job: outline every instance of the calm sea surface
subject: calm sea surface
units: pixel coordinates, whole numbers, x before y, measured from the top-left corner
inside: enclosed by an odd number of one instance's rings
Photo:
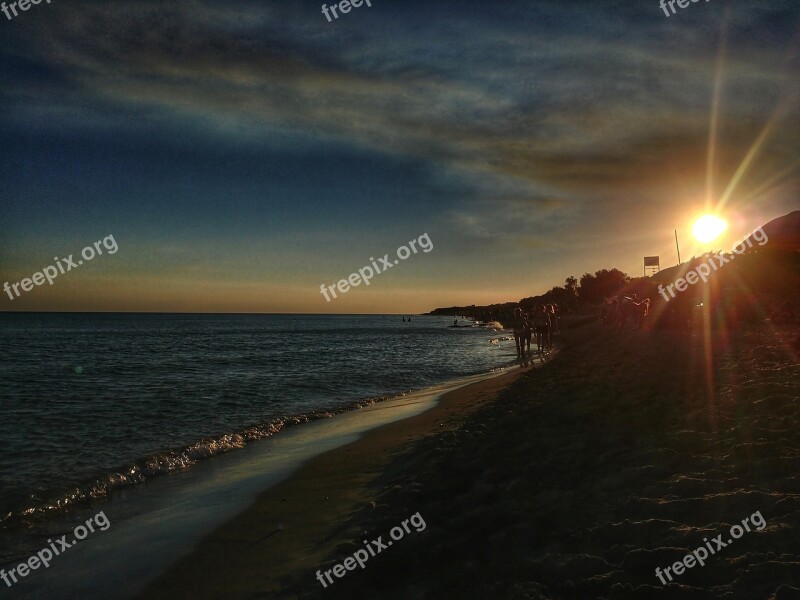
[[[513,356],[488,340],[499,335],[481,328],[450,328],[452,318],[414,317],[410,324],[397,316],[212,315],[0,314],[0,519],[5,529],[21,519],[37,519],[159,475],[187,468],[203,458],[238,449],[253,441],[279,432],[285,427],[415,389],[508,365]]]

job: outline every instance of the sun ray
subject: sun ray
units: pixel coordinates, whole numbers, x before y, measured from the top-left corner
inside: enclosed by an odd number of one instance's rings
[[[763,146],[773,129],[780,121],[791,105],[791,99],[787,97],[776,107],[769,119],[741,162],[721,197],[717,206],[718,210],[724,207],[727,203],[736,187],[747,171]]]
[[[786,168],[780,171],[765,181],[756,188],[750,191],[746,197],[742,198],[742,203],[747,203],[759,197],[768,191],[772,191],[780,187],[774,185],[780,181],[782,185],[792,181],[791,179],[785,182],[781,182],[781,180],[800,167],[800,159],[794,163]]]
[[[791,90],[778,102],[758,136],[750,147],[728,183],[725,191],[720,198],[716,208],[720,210],[727,204],[734,191],[762,148],[775,127],[783,118],[787,114],[791,112],[797,100],[798,92],[797,87],[793,86]]]

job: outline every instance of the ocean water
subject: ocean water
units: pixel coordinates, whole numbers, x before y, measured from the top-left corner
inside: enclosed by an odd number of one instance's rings
[[[507,366],[513,358],[505,348],[488,342],[498,334],[479,327],[451,328],[452,318],[415,316],[410,324],[395,316],[74,314],[0,314],[0,532],[49,517],[167,473],[188,469],[204,458],[236,450],[262,438],[278,434],[287,427],[453,379]]]

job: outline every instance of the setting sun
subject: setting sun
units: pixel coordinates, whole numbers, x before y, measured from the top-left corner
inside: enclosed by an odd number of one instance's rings
[[[692,232],[696,239],[703,243],[710,243],[719,237],[727,228],[727,222],[723,219],[714,215],[704,215],[696,220],[692,228]]]

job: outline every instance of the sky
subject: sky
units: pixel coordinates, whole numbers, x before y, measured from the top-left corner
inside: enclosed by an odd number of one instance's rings
[[[111,311],[349,313],[418,313],[442,306],[504,302],[542,293],[570,276],[612,267],[640,276],[643,255],[660,255],[662,268],[676,264],[675,229],[684,260],[706,250],[728,249],[765,222],[799,208],[800,174],[800,7],[795,0],[714,0],[692,3],[667,18],[656,0],[526,2],[375,0],[328,22],[317,1],[55,0],[34,5],[10,20],[0,15],[0,282],[16,283],[111,234],[119,247],[27,291],[0,294],[0,311]],[[426,233],[433,246],[328,302],[319,291]],[[729,221],[728,233],[708,247],[690,236],[693,219],[711,210]]]

